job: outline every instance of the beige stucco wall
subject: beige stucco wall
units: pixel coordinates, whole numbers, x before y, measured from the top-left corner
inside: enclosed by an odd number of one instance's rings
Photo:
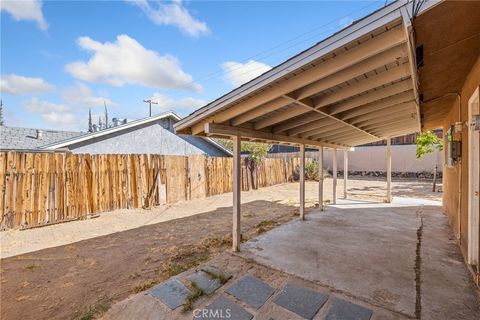
[[[443,173],[443,181],[444,185],[443,202],[444,209],[449,217],[455,234],[459,237],[460,245],[463,254],[466,258],[468,247],[468,178],[469,174],[468,169],[468,129],[464,124],[463,132],[455,135],[456,140],[461,139],[462,143],[462,159],[460,163],[456,163],[452,169],[444,166]],[[459,108],[457,100],[453,104],[450,112],[443,122],[443,127],[444,131],[457,121],[466,122],[468,118],[468,100],[480,84],[480,56],[470,72],[461,90],[461,101],[460,120],[459,117]],[[459,180],[461,171],[461,182]],[[460,200],[460,210],[459,207],[459,198]]]

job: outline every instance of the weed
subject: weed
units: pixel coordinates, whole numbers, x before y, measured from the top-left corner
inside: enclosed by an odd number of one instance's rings
[[[187,270],[188,269],[185,265],[178,263],[169,261],[169,262],[163,264],[162,267],[162,273],[166,274],[169,277],[171,277],[179,274]]]
[[[222,236],[224,237],[209,237],[203,240],[199,246],[199,248],[203,249],[218,248],[229,245],[233,244],[232,243],[231,237],[227,236]]]
[[[88,307],[87,311],[82,314],[78,319],[81,320],[92,320],[96,318],[96,316],[98,316],[106,312],[108,309],[110,305],[110,301],[107,297],[103,297],[95,304]]]
[[[278,223],[272,220],[266,220],[262,221],[255,226],[257,228],[256,230],[257,234],[260,234],[265,232],[271,229],[278,224]]]
[[[158,279],[153,279],[146,282],[140,284],[134,287],[133,291],[136,293],[138,293],[147,290],[155,285],[160,282]]]
[[[191,291],[187,296],[185,299],[185,303],[183,305],[183,312],[185,312],[189,311],[193,309],[193,305],[196,300],[204,294],[203,290],[200,288],[198,286],[195,282],[191,281],[190,280],[190,285]]]
[[[226,276],[222,273],[206,269],[203,269],[201,270],[213,279],[218,279],[222,285],[228,282],[228,280],[233,276]]]
[[[24,269],[24,270],[32,272],[36,270],[38,268],[40,268],[40,266],[35,264],[33,264],[26,266]]]

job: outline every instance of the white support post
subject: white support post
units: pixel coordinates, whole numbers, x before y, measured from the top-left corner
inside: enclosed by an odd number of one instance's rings
[[[347,199],[347,191],[348,173],[348,149],[344,149],[344,178],[343,195],[344,199]]]
[[[391,203],[392,199],[391,190],[391,139],[389,136],[387,139],[386,161],[387,159],[387,203]]]
[[[300,218],[301,220],[305,220],[305,145],[301,143],[300,148],[300,210],[299,208],[300,214]]]
[[[323,203],[324,201],[323,193],[324,181],[323,160],[323,147],[319,147],[319,156],[318,160],[319,168],[319,184],[318,188],[319,195],[318,193],[319,201],[319,208],[322,212],[324,209]]]
[[[337,196],[337,154],[337,150],[335,147],[332,151],[333,171],[333,177],[332,188],[333,186],[332,195],[333,199],[332,200],[332,204],[336,204]]]
[[[233,219],[232,242],[232,249],[235,253],[240,251],[241,235],[241,183],[241,140],[240,136],[232,136],[233,144],[233,184],[232,188],[233,194]]]

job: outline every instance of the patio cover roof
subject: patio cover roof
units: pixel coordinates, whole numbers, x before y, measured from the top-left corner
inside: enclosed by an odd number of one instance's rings
[[[412,4],[401,1],[391,4],[373,13],[234,90],[196,111],[174,125],[178,133],[218,137],[227,136],[240,136],[244,139],[257,141],[344,148],[415,132],[421,130],[415,59],[410,37],[412,9]],[[423,11],[439,2],[427,2],[422,9]]]

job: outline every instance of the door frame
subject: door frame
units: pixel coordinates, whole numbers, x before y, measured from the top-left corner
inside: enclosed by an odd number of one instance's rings
[[[469,168],[468,175],[468,256],[468,263],[471,265],[479,265],[480,221],[480,197],[474,193],[480,191],[480,131],[473,131],[473,114],[480,114],[480,87],[477,88],[469,99],[468,102],[468,164]],[[475,145],[475,154],[473,151]]]

